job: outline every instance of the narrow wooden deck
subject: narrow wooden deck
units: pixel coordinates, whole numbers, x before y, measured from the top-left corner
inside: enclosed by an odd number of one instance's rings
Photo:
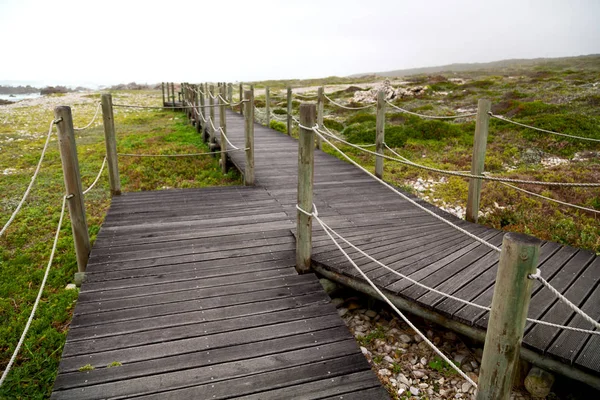
[[[220,399],[236,397],[271,399],[292,397],[313,398],[389,398],[381,386],[314,274],[298,275],[295,270],[295,240],[290,231],[293,225],[277,201],[263,188],[226,187],[126,194],[115,198],[94,246],[64,350],[52,399],[85,399],[135,397],[163,399]],[[79,370],[89,364],[95,369],[85,372]]]
[[[491,303],[499,255],[488,248],[476,242],[415,207],[378,183],[352,165],[320,151],[315,151],[315,171],[314,200],[320,215],[330,226],[372,256],[394,269],[439,290],[485,306]],[[550,283],[597,321],[600,317],[600,258],[591,252],[546,241],[542,247],[539,268]],[[255,123],[255,164],[256,186],[265,188],[274,199],[281,204],[291,221],[296,220],[297,172],[297,140]],[[527,348],[597,377],[600,373],[600,337],[527,323],[523,344]],[[424,308],[474,328],[486,330],[488,313],[429,292],[398,277],[344,246],[373,281],[388,293],[407,299]],[[528,317],[591,330],[590,325],[536,282]],[[333,272],[362,282],[362,278],[317,225],[313,223],[313,262]],[[503,232],[464,221],[411,196],[422,205],[496,245],[501,245]],[[227,119],[228,138],[237,146],[244,148],[243,117],[228,110]],[[229,154],[235,164],[243,171],[245,160],[244,152],[234,152]]]

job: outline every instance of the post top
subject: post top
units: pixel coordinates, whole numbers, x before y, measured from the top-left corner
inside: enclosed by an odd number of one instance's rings
[[[509,232],[504,235],[503,240],[509,241],[511,242],[529,246],[541,246],[542,241],[535,237],[521,233],[513,232]]]

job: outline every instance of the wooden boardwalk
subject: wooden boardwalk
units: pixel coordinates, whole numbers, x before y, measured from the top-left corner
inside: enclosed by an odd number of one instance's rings
[[[375,181],[352,165],[320,151],[315,151],[315,170],[314,201],[323,220],[356,245],[390,267],[436,289],[485,306],[491,303],[499,255],[415,207]],[[600,258],[592,252],[545,241],[541,250],[539,267],[544,277],[556,288],[596,320],[600,319]],[[291,221],[296,220],[297,172],[297,140],[255,123],[255,164],[256,186],[264,188],[281,204]],[[523,340],[524,347],[540,355],[567,365],[600,383],[600,337],[528,323]],[[462,304],[425,290],[385,270],[348,247],[344,246],[370,278],[387,293],[410,301],[422,309],[484,332],[487,325],[488,312]],[[554,323],[589,329],[590,325],[536,282],[530,306],[529,317]],[[364,281],[315,222],[313,226],[313,262],[336,275],[360,282]],[[425,202],[410,196],[422,205],[497,246],[501,245],[503,232],[461,220]],[[227,135],[237,147],[244,148],[244,119],[239,114],[227,111]],[[232,152],[229,156],[242,172],[245,161],[244,152]]]
[[[56,399],[85,399],[135,397],[154,399],[219,399],[241,397],[252,399],[309,398],[382,399],[388,397],[314,274],[298,275],[295,270],[295,240],[290,230],[293,225],[276,200],[263,188],[225,187],[125,194],[114,199],[92,252],[64,350],[52,396]],[[83,373],[80,369],[89,364],[95,369]]]

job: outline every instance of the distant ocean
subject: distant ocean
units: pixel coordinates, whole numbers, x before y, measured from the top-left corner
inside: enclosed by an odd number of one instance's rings
[[[32,93],[28,94],[15,94],[11,96],[10,94],[0,94],[0,99],[3,100],[12,101],[14,102],[22,100],[29,99],[37,98],[41,96],[40,93]]]

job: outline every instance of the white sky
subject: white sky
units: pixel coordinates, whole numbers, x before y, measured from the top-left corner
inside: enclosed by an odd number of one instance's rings
[[[131,82],[190,81],[225,81],[320,77],[467,62],[483,62],[511,58],[556,57],[600,53],[600,1],[596,0],[428,0],[286,0],[279,1],[255,0],[138,1],[128,0],[0,0],[0,81],[42,82],[46,84],[110,84]]]

